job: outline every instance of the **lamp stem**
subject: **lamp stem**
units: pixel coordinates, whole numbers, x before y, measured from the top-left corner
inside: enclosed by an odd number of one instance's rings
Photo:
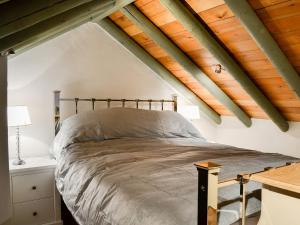
[[[20,128],[18,127],[16,127],[16,140],[17,152],[17,156],[18,160],[21,160],[20,155]]]
[[[25,163],[25,161],[21,159],[20,154],[20,129],[18,125],[16,128],[16,138],[17,154],[17,159],[14,161],[13,162],[14,165],[24,165]]]

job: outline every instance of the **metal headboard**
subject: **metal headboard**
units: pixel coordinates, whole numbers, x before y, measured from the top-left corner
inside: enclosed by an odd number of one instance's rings
[[[60,126],[61,125],[60,120],[60,102],[63,101],[70,101],[75,103],[75,112],[77,115],[78,111],[78,104],[80,101],[87,102],[91,102],[91,106],[92,110],[95,110],[95,103],[98,102],[106,102],[107,104],[107,108],[111,108],[111,102],[120,102],[122,103],[122,107],[126,107],[126,102],[135,102],[135,108],[139,109],[139,103],[148,103],[149,109],[150,110],[152,110],[152,103],[160,103],[160,108],[163,112],[165,103],[171,103],[173,111],[177,112],[177,96],[175,95],[172,96],[172,100],[167,100],[163,99],[159,100],[149,99],[114,99],[108,98],[104,99],[88,98],[61,98],[60,95],[61,91],[54,91],[54,102],[55,110],[54,114],[55,122],[55,135],[59,132]]]

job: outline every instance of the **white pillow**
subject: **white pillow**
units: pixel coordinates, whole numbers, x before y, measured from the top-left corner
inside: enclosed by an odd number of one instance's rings
[[[81,113],[72,116],[63,121],[62,125],[59,132],[56,136],[54,142],[54,149],[59,148],[64,148],[73,143],[89,141],[99,141],[104,140],[104,136],[102,130],[100,120],[101,116],[100,115],[100,111],[90,111],[88,112]]]
[[[54,155],[71,144],[74,143],[89,141],[102,141],[106,139],[110,139],[127,137],[148,138],[173,138],[177,137],[190,138],[200,138],[204,139],[193,125],[178,113],[170,111],[156,111],[128,108],[110,108],[106,109],[86,112],[71,116],[64,121],[59,132],[55,138],[53,145],[53,151]]]
[[[194,137],[201,138],[201,136],[197,129],[194,126],[178,113],[170,111],[166,111],[146,110],[130,108],[110,108],[112,109],[101,110],[101,125],[105,140],[106,139],[118,138],[127,137],[150,137],[163,138],[186,137]]]

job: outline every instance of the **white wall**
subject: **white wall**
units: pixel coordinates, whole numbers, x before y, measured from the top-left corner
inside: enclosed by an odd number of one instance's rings
[[[138,98],[168,98],[176,92],[158,77],[146,66],[103,31],[96,25],[89,23],[14,58],[9,61],[9,93],[9,105],[24,104],[29,106],[33,125],[23,128],[22,153],[26,156],[46,155],[53,138],[53,90],[61,89],[64,97],[95,97]],[[200,120],[194,122],[204,136],[210,140],[241,147],[273,152],[279,152],[300,157],[300,123],[292,123],[290,131],[284,134],[269,120],[254,120],[252,128],[246,128],[234,118],[222,117],[223,123],[218,127],[202,116]],[[14,130],[9,129],[10,158],[15,156],[15,149]],[[179,105],[187,104],[181,97]],[[68,105],[69,110],[74,105]]]
[[[288,132],[281,132],[277,126],[273,122],[269,120],[255,119],[252,120],[253,124],[251,128],[247,128],[239,122],[236,118],[230,117],[222,117],[222,124],[216,127],[215,135],[215,141],[219,143],[227,144],[249,149],[260,150],[266,152],[273,152],[288,155],[294,156],[300,158],[300,122],[290,122],[290,128]]]
[[[177,93],[171,87],[164,82],[147,67],[134,56],[110,37],[95,24],[89,23],[18,56],[9,60],[8,69],[8,96],[9,105],[28,105],[30,112],[32,121],[32,125],[21,129],[22,137],[22,152],[23,156],[36,156],[48,154],[48,150],[53,138],[54,129],[53,118],[53,90],[62,90],[62,96],[69,97],[91,97],[134,98],[160,98],[170,99],[172,94]],[[15,157],[15,131],[10,127],[9,134],[10,157]],[[212,129],[206,129],[210,132],[205,132],[205,136],[209,138],[212,134]],[[64,109],[73,109],[73,105],[68,105],[64,104]],[[209,126],[210,122],[205,122],[205,126]],[[178,98],[181,103],[183,98]]]

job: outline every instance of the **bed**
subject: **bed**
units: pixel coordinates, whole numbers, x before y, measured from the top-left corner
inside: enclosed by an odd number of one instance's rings
[[[53,153],[58,162],[56,173],[57,188],[66,206],[79,225],[196,225],[199,215],[197,211],[198,195],[198,174],[193,164],[197,162],[212,161],[222,165],[222,169],[218,175],[219,182],[230,180],[238,174],[249,173],[260,171],[267,167],[281,166],[288,162],[298,160],[294,158],[278,154],[265,153],[208,142],[201,135],[193,125],[176,112],[122,108],[111,108],[81,113],[72,116],[65,120],[61,126],[57,124],[57,133],[53,147]],[[218,224],[223,225],[233,224],[240,219],[240,193],[239,184],[221,187],[218,194]],[[251,181],[248,185],[249,193],[246,206],[246,214],[251,215],[260,212],[260,184]],[[56,107],[56,122],[59,120],[58,111]],[[77,104],[79,100],[75,100],[77,113]],[[59,101],[56,95],[56,106]]]

